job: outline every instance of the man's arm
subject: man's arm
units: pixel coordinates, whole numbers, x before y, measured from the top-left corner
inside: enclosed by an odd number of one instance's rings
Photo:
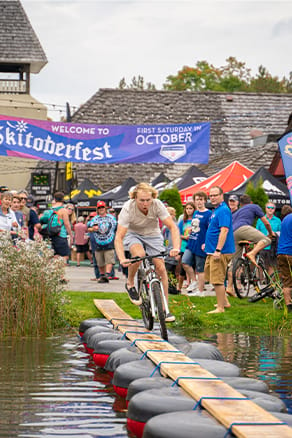
[[[59,212],[63,214],[62,215],[61,217],[63,220],[64,225],[66,229],[68,236],[69,234],[70,240],[70,247],[73,243],[73,238],[70,221],[69,220],[69,216],[67,211],[66,208],[64,208]]]
[[[265,226],[268,232],[268,236],[271,237],[275,236],[275,234],[272,230],[270,223],[268,220],[264,215],[261,219]]]
[[[123,225],[118,224],[115,239],[115,248],[116,254],[122,266],[127,266],[127,260],[125,256],[124,248],[123,244],[123,240],[127,232],[127,227],[121,226]]]
[[[169,254],[172,258],[173,257],[177,256],[180,252],[181,241],[179,228],[178,227],[171,217],[170,216],[168,217],[162,221],[165,226],[170,230],[173,244],[173,249],[171,249]]]
[[[218,257],[220,257],[221,251],[226,241],[227,236],[229,229],[228,227],[221,227],[216,248],[219,251],[215,251],[213,254],[213,256]]]

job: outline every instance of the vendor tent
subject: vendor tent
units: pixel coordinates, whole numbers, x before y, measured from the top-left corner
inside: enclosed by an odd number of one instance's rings
[[[185,189],[206,179],[207,175],[195,166],[193,165],[182,175],[179,177],[175,179],[165,186],[166,190],[174,187],[175,185],[179,191]]]
[[[150,182],[151,186],[155,188],[158,192],[161,192],[170,181],[170,179],[162,172],[155,178]]]
[[[114,208],[122,208],[123,204],[129,199],[128,193],[132,187],[136,186],[138,184],[137,183],[133,178],[129,177],[120,185],[105,193],[99,197],[99,200],[102,200],[106,202],[106,203]]]
[[[218,186],[222,188],[223,192],[227,192],[231,190],[236,188],[245,181],[251,176],[253,175],[253,172],[235,160],[234,162],[217,173],[199,183],[180,191],[182,203],[186,204],[185,203],[192,200],[192,194],[198,191],[202,191],[208,194],[211,187]]]
[[[259,182],[261,180],[263,184],[262,185],[270,201],[274,203],[279,208],[283,205],[287,204],[290,205],[290,201],[289,192],[287,186],[280,181],[276,178],[266,169],[264,167],[260,167],[251,177],[238,187],[234,190],[227,194],[236,194],[238,197],[245,193],[248,183],[251,182],[256,186]]]
[[[78,206],[76,207],[83,207],[85,208],[91,206],[96,206],[97,201],[102,193],[102,191],[87,178],[82,181],[82,183],[68,195],[65,198],[66,201],[72,202]]]

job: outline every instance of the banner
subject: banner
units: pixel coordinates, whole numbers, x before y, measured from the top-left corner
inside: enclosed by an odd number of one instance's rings
[[[286,181],[289,192],[291,205],[292,205],[292,131],[291,131],[280,138],[278,142],[282,158],[283,165],[285,172],[286,177]]]
[[[18,118],[13,118],[9,116],[0,116],[0,155],[45,160],[99,164],[124,163],[167,163],[171,162],[184,163],[208,163],[210,136],[210,123],[203,123],[179,125],[106,125],[76,124]]]

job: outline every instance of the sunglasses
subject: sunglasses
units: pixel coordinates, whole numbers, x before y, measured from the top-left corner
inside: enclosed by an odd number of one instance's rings
[[[29,198],[25,197],[21,197],[18,199],[23,200],[27,200]]]
[[[272,209],[273,209],[274,211],[275,207],[268,206],[265,208]]]

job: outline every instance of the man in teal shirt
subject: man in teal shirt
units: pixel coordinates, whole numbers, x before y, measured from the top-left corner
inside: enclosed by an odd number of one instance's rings
[[[274,233],[280,232],[281,226],[281,221],[275,214],[276,205],[272,202],[268,202],[265,206],[265,212],[266,212],[265,216],[269,222]],[[274,267],[277,263],[276,252],[273,247],[271,251],[271,245],[267,245],[264,249],[262,253],[264,258],[266,268],[270,276],[274,271]],[[264,234],[268,236],[268,232],[264,224],[261,219],[257,219],[256,228]]]

